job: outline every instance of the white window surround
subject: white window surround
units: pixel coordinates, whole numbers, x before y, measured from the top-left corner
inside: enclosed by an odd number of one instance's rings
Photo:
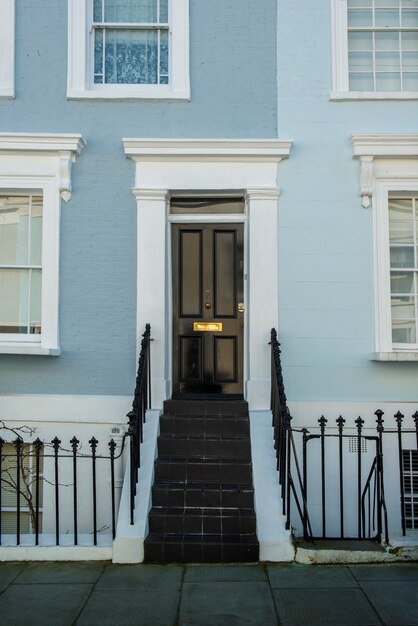
[[[0,0],[0,91],[0,98],[14,98],[14,51],[15,29],[15,0]]]
[[[77,156],[85,145],[82,135],[58,134],[42,134],[0,133],[0,191],[19,192],[31,191],[40,192],[43,197],[42,260],[42,331],[40,335],[22,335],[22,341],[15,335],[0,334],[0,354],[58,355],[60,353],[58,326],[59,282],[59,240],[60,200],[68,201],[71,196],[71,166]]]
[[[348,51],[348,34],[347,11],[347,0],[331,0],[331,30],[332,52],[332,90],[330,94],[330,100],[410,100],[418,99],[418,91],[406,91],[402,92],[394,91],[349,91]]]
[[[169,85],[151,85],[143,84],[128,85],[120,84],[108,84],[102,85],[94,84],[91,57],[89,30],[92,12],[92,2],[88,0],[68,0],[68,62],[67,95],[69,99],[179,99],[190,100],[189,55],[189,0],[169,0],[169,21],[170,25],[169,34]]]
[[[390,295],[390,270],[388,202],[389,194],[400,192],[418,193],[418,135],[358,135],[352,137],[354,157],[359,159],[361,164],[360,179],[360,192],[363,207],[367,208],[372,206],[373,220],[373,237],[375,298],[375,346],[376,352],[371,355],[372,360],[385,361],[407,361],[418,362],[418,350],[408,348],[401,348],[392,344]]]
[[[153,341],[152,373],[154,406],[160,407],[165,399],[171,395],[172,345],[171,242],[171,222],[244,222],[245,249],[244,258],[245,291],[244,364],[245,395],[252,409],[269,409],[270,358],[268,348],[269,330],[278,323],[278,202],[279,190],[277,186],[279,161],[289,156],[292,141],[276,139],[267,140],[135,139],[123,139],[125,154],[134,160],[136,167],[134,193],[137,203],[137,335],[139,340],[146,322],[151,323]],[[169,195],[177,192],[201,196],[226,195],[246,198],[246,214],[220,215],[169,215]],[[269,289],[265,288],[264,276],[269,276]]]

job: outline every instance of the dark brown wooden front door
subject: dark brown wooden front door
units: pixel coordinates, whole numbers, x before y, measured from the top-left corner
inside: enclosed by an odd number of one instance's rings
[[[243,327],[244,323],[243,300],[243,224],[177,224],[172,226],[173,278],[173,393],[243,394]]]

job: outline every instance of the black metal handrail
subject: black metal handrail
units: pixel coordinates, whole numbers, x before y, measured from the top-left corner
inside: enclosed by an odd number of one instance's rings
[[[389,541],[388,516],[385,496],[384,473],[384,439],[389,440],[391,434],[397,437],[398,449],[399,493],[402,531],[405,536],[407,525],[405,485],[403,462],[403,435],[416,435],[418,451],[418,410],[412,417],[416,428],[405,429],[403,425],[404,416],[398,411],[395,415],[396,429],[384,428],[383,411],[375,411],[377,436],[364,433],[364,420],[359,416],[355,421],[355,431],[344,432],[346,421],[341,415],[336,419],[336,433],[327,424],[328,420],[323,416],[319,417],[317,431],[293,427],[285,393],[281,360],[281,353],[276,330],[271,330],[271,409],[273,418],[274,440],[284,514],[286,518],[286,527],[297,526],[297,521],[293,517],[293,505],[301,519],[304,539],[340,539],[372,539]],[[331,452],[337,460],[334,482],[338,484],[335,496],[328,483],[329,456]],[[312,529],[313,524],[308,505],[312,500],[312,495],[308,500],[308,476],[309,480],[309,492],[314,486],[316,507],[315,524],[321,530],[314,533]],[[356,454],[356,463],[345,464],[343,451],[351,448]],[[351,518],[351,529],[346,527],[347,510],[351,516],[354,510],[358,516],[355,529]],[[367,442],[373,446],[371,461],[370,455],[363,457]],[[335,529],[336,503],[339,510],[339,530]],[[334,517],[332,524],[328,518],[332,508]],[[391,454],[386,462],[397,463]],[[318,440],[318,447],[312,445],[313,440]],[[355,499],[346,506],[349,497]],[[368,468],[368,473],[365,482],[363,477]],[[333,441],[337,442],[337,448],[333,449]],[[299,463],[298,449],[302,459]],[[370,463],[370,468],[365,467],[366,462]]]
[[[306,532],[311,531],[306,499],[306,482],[302,476],[296,450],[293,434],[294,429],[291,428],[291,417],[287,402],[282,371],[280,346],[277,336],[277,331],[273,328],[271,332],[270,344],[271,348],[271,402],[272,422],[279,480],[281,487],[283,514],[286,518],[286,529],[290,530],[290,507],[291,493],[293,494],[294,500]],[[292,461],[296,468],[297,478],[296,485],[292,473]],[[298,488],[301,495],[302,505],[300,501],[298,495]]]
[[[151,387],[151,354],[150,350],[151,336],[151,326],[147,322],[142,338],[141,343],[133,402],[131,411],[127,415],[129,422],[128,434],[130,438],[130,524],[134,525],[135,498],[137,490],[138,472],[141,462],[140,450],[143,439],[143,426],[146,421],[146,411],[151,408],[152,404]]]

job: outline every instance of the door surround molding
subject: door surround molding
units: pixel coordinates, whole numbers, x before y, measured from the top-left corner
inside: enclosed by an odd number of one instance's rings
[[[278,166],[281,160],[289,156],[292,141],[273,139],[253,140],[123,139],[125,154],[135,161],[135,184],[133,191],[137,204],[137,334],[139,340],[146,322],[152,323],[152,363],[153,407],[162,407],[163,401],[171,395],[171,309],[172,305],[170,220],[168,206],[171,193],[184,190],[197,196],[211,194],[243,196],[246,204],[245,221],[245,247],[244,274],[248,275],[245,282],[244,393],[252,410],[268,409],[270,400],[270,353],[267,345],[270,329],[278,323],[278,205],[279,189],[277,184]],[[220,216],[212,215],[209,221],[218,222]],[[236,221],[226,216],[224,221]],[[196,221],[185,216],[185,221]],[[196,220],[203,221],[201,214]]]

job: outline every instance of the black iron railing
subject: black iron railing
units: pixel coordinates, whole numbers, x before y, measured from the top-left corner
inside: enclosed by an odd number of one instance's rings
[[[130,437],[130,524],[134,525],[135,498],[137,490],[138,472],[141,462],[141,444],[143,440],[143,426],[146,420],[146,411],[151,408],[152,404],[151,387],[151,354],[150,350],[151,336],[151,329],[150,324],[146,324],[142,337],[134,395],[132,410],[128,413],[129,425],[128,433]]]
[[[410,513],[410,503],[414,496],[411,476],[407,480],[404,475],[404,454],[413,447],[418,448],[418,410],[412,417],[415,426],[405,428],[404,416],[399,412],[395,414],[396,428],[384,428],[383,410],[375,411],[375,430],[364,427],[365,421],[359,416],[349,429],[343,416],[339,416],[333,425],[322,415],[318,420],[318,427],[308,429],[292,427],[292,418],[288,409],[283,379],[280,345],[274,328],[270,340],[272,367],[271,408],[273,417],[274,439],[283,505],[287,529],[293,528],[307,539],[319,538],[324,539],[372,539],[389,541],[388,511],[384,477],[385,472],[391,473],[391,508],[400,506],[400,520],[403,534],[415,525]],[[394,493],[394,479],[399,474],[399,492]],[[407,438],[407,448],[403,443]],[[406,495],[406,486],[410,489]]]
[[[46,545],[79,545],[79,538],[83,534],[83,544],[88,543],[98,546],[98,534],[116,535],[116,505],[115,464],[122,454],[124,445],[124,437],[118,445],[113,439],[99,447],[99,441],[94,437],[83,445],[75,435],[69,442],[69,447],[65,448],[57,436],[48,443],[38,438],[32,441],[22,437],[17,430],[1,422],[0,431],[7,439],[0,437],[0,545],[10,545],[15,535],[15,545],[27,544],[38,546],[41,534],[49,536]],[[11,433],[19,434],[14,440],[9,438]]]

